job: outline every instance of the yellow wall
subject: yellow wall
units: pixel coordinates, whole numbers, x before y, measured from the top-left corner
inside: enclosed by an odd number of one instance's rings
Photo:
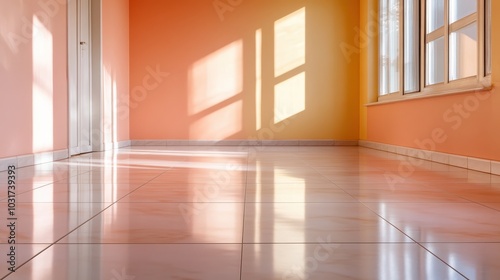
[[[357,140],[359,132],[359,53],[346,56],[341,46],[355,44],[355,29],[359,24],[359,5],[358,1],[332,0],[263,0],[241,1],[186,0],[180,1],[130,0],[130,61],[131,65],[130,82],[131,87],[130,102],[130,133],[132,139],[177,139],[212,140],[235,139],[320,139]],[[275,64],[275,58],[280,55],[285,56],[285,72],[275,73],[280,64]],[[305,44],[305,53],[294,62],[301,44]],[[277,123],[274,118],[281,113],[285,118]],[[291,109],[282,109],[279,105],[291,105]],[[280,37],[280,28],[289,29]],[[300,28],[305,28],[305,37],[300,35]],[[305,12],[305,21],[301,19],[301,12]],[[263,42],[258,44],[259,31]],[[300,84],[303,76],[306,84]]]
[[[357,42],[360,53],[360,130],[359,135],[361,140],[367,140],[367,109],[366,104],[377,101],[378,89],[378,29],[379,25],[378,12],[378,0],[360,0],[360,21],[359,36]]]

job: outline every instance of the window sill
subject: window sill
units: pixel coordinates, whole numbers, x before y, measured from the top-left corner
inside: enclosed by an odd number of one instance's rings
[[[420,92],[401,95],[400,93],[396,93],[380,96],[378,101],[366,104],[367,107],[400,102],[423,99],[446,96],[449,95],[460,94],[474,92],[479,92],[491,90],[493,86],[491,82],[491,76],[487,76],[479,82],[475,78],[473,83],[469,82],[461,83],[457,83],[457,86],[453,86],[453,87],[449,84],[445,86],[442,85],[432,86],[429,87]]]

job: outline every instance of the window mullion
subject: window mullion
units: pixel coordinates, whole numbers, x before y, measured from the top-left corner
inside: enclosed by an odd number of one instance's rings
[[[428,1],[425,0],[421,1],[420,14],[420,45],[419,43],[420,49],[420,88],[421,92],[425,87],[426,79],[426,47],[427,43],[426,28],[426,8],[427,2]]]
[[[485,47],[483,48],[485,57],[485,60],[483,60],[485,65],[484,67],[485,75],[490,75],[491,73],[491,38],[492,34],[491,30],[491,0],[484,0],[485,4],[482,6],[484,7],[483,14],[484,18],[483,22],[485,26],[483,35],[483,39]]]
[[[466,27],[466,26],[478,21],[478,13],[473,13],[473,14],[458,20],[453,23],[450,24],[449,29],[449,33],[451,33],[463,28]],[[480,2],[482,1],[477,1]]]
[[[478,32],[478,66],[477,64],[478,69],[477,74],[478,72],[478,78],[481,79],[486,76],[485,71],[486,73],[485,64],[486,66],[485,52],[486,50],[485,45],[485,27],[486,23],[485,12],[485,0],[479,0],[478,3],[478,9],[477,18],[479,31]]]
[[[448,84],[450,79],[449,78],[450,68],[449,70],[450,64],[450,52],[449,54],[450,46],[450,34],[449,13],[449,0],[445,0],[444,3],[444,57],[444,79],[443,83]]]
[[[405,57],[404,44],[405,37],[404,36],[404,18],[403,18],[405,10],[404,0],[399,0],[399,71],[399,94],[397,95],[403,96],[404,94],[405,87],[404,80],[405,71],[404,62]]]
[[[426,38],[427,42],[430,42],[435,40],[441,37],[442,37],[445,32],[445,28],[444,27],[440,27],[442,28],[437,29],[434,31],[426,35]]]

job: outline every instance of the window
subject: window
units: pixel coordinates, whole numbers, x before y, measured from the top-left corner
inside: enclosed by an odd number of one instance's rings
[[[491,70],[490,55],[490,39],[491,27],[490,20],[490,0],[380,0],[380,77],[379,100],[384,100],[438,93],[458,92],[485,88],[489,86]]]
[[[419,78],[420,61],[419,48],[420,37],[419,32],[419,10],[419,0],[405,0],[404,3],[404,72],[404,93],[411,93],[420,91]]]
[[[399,78],[400,74],[399,72],[400,68],[399,61],[399,40],[400,31],[399,22],[400,18],[399,13],[399,0],[388,0],[386,1],[381,1],[380,12],[382,21],[380,35],[381,38],[380,43],[380,74],[381,78],[380,87],[380,92],[385,94],[394,93],[399,91]]]

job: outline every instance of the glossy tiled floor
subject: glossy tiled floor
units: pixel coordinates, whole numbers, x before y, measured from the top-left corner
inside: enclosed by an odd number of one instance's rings
[[[500,279],[500,177],[403,157],[369,149],[353,147],[134,147],[113,152],[88,154],[57,162],[17,170],[16,272],[9,274],[7,260],[7,226],[1,226],[0,248],[2,253],[0,277],[25,280],[92,279],[121,280],[182,279],[384,279]],[[0,175],[0,220],[7,225],[7,174],[3,171]]]

